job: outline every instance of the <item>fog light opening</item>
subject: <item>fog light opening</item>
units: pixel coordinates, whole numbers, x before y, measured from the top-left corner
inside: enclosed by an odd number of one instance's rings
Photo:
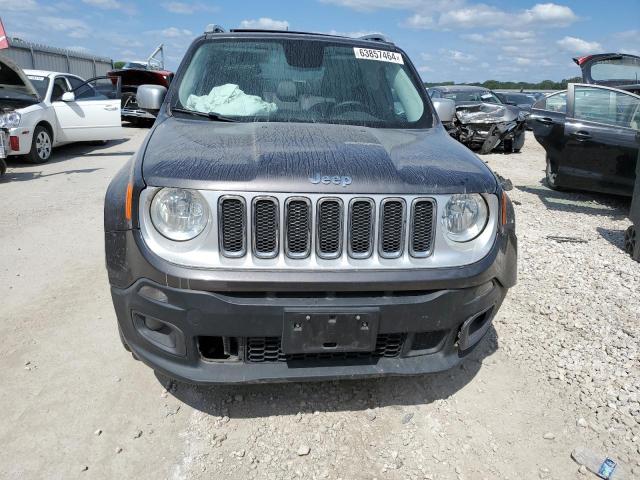
[[[239,359],[239,343],[237,338],[233,337],[211,336],[202,336],[198,338],[198,345],[199,351],[203,359],[208,360],[222,361],[227,360],[234,361]]]
[[[477,344],[484,336],[490,328],[493,317],[494,307],[492,307],[483,312],[481,312],[466,320],[461,327],[458,336],[458,347],[461,353]]]

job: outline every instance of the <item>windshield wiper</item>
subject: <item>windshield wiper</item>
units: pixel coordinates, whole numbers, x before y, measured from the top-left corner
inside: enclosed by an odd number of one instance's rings
[[[238,120],[228,117],[219,114],[215,112],[209,112],[209,113],[197,111],[181,108],[175,108],[175,107],[171,109],[172,111],[194,115],[204,117],[214,121],[227,122],[237,122]]]

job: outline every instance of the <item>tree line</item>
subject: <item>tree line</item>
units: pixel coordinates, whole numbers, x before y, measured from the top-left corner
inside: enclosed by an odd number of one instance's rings
[[[582,82],[582,77],[574,77],[567,79],[563,79],[560,81],[545,80],[536,83],[530,82],[501,81],[495,80],[487,80],[483,82],[465,83],[456,83],[452,81],[440,82],[426,82],[424,83],[427,88],[429,87],[441,85],[468,85],[479,86],[494,90],[518,90],[522,89],[527,90],[562,90],[566,89],[568,83],[578,83]]]

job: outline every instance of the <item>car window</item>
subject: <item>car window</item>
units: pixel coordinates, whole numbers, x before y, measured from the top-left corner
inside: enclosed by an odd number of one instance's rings
[[[584,86],[576,86],[574,90],[574,118],[581,120],[592,121],[610,125],[623,127],[632,128],[632,122],[636,122],[635,118],[640,104],[640,99],[629,94],[601,88]]]
[[[82,82],[79,86],[74,88],[74,93],[77,100],[99,100],[114,99],[118,97],[117,86],[114,78],[101,77]]]
[[[431,125],[431,115],[423,100],[420,81],[398,52],[355,48],[351,45],[323,41],[278,39],[229,40],[204,41],[195,51],[184,74],[178,81],[176,101],[172,106],[207,113],[213,112],[242,121],[299,122],[333,123],[392,128],[417,128]]]
[[[77,77],[72,76],[68,76],[66,77],[71,86],[72,90],[74,90],[86,82],[83,80]]]
[[[479,90],[473,90],[471,91],[452,91],[443,93],[443,97],[453,100],[456,104],[477,102],[494,103],[500,104],[502,103],[496,95],[489,91]]]
[[[49,78],[41,76],[33,75],[28,75],[29,80],[36,90],[40,98],[40,99],[44,99],[49,85]]]
[[[66,92],[71,91],[65,77],[59,76],[54,79],[52,92],[51,97],[51,102],[60,101],[62,96]]]
[[[558,92],[540,100],[534,104],[534,108],[539,109],[561,113],[566,113],[567,96],[567,92],[566,91],[562,92]]]

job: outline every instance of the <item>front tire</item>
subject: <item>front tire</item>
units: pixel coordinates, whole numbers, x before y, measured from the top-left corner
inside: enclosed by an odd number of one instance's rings
[[[558,186],[557,179],[557,165],[553,162],[551,160],[549,156],[546,157],[546,162],[545,177],[547,186],[551,189],[557,191],[562,189]]]
[[[34,131],[34,136],[33,134],[31,149],[25,158],[28,163],[38,164],[46,163],[50,159],[52,152],[52,139],[49,130],[42,126],[37,126]]]
[[[513,152],[515,153],[519,153],[523,147],[525,142],[525,132],[524,130],[521,132],[514,138],[513,143]]]

